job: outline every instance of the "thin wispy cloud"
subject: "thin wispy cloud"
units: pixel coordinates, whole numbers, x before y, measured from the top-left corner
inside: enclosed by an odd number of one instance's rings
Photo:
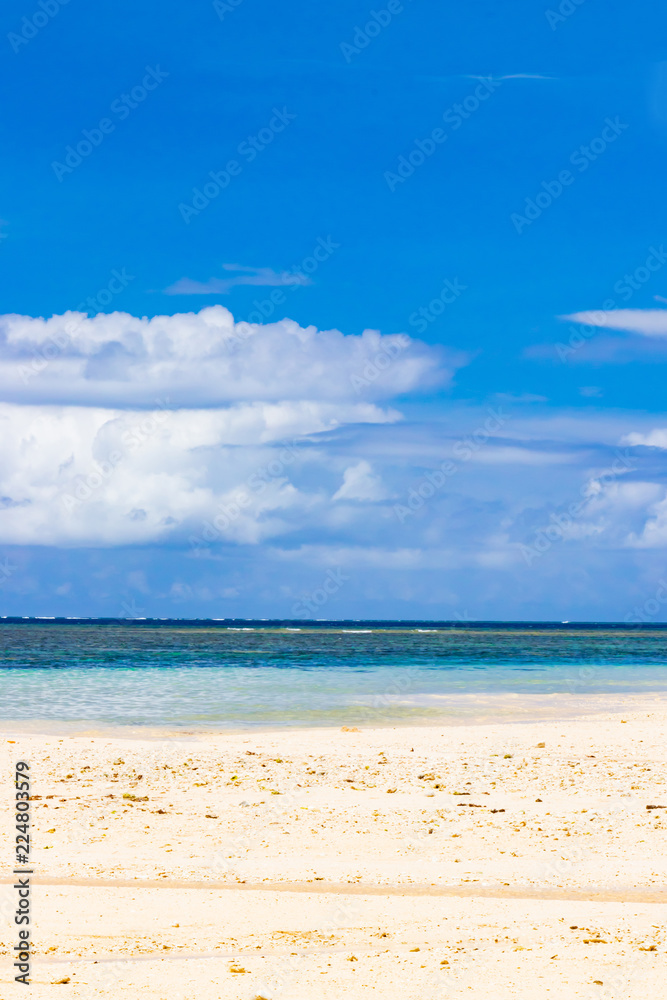
[[[557,80],[561,78],[539,74],[518,73],[514,74],[506,74],[499,76],[491,74],[486,75],[478,74],[425,75],[417,75],[414,79],[430,83],[441,83],[456,80],[473,80],[483,82],[489,81],[498,82],[510,80]]]
[[[556,77],[539,74],[532,74],[520,73],[518,74],[509,74],[496,78],[501,80],[518,79],[552,80],[559,79]]]
[[[496,81],[502,81],[516,79],[554,80],[559,78],[540,74],[516,73],[518,74],[507,74],[500,76],[485,77],[480,75],[470,74],[465,74],[463,78],[470,79],[474,79],[482,81],[490,78]]]
[[[219,278],[211,277],[208,281],[202,282],[186,277],[182,278],[164,290],[164,294],[173,295],[188,295],[227,294],[234,288],[238,286],[258,286],[277,287],[289,285],[306,285],[311,284],[311,279],[304,275],[287,271],[277,272],[269,267],[259,268],[251,267],[235,264],[222,264],[223,270],[230,272],[238,272],[231,278]]]
[[[529,403],[548,402],[548,397],[541,395],[527,392],[525,393],[512,393],[496,392],[493,397],[499,400],[510,403]]]
[[[584,311],[558,317],[559,319],[611,330],[619,330],[638,334],[649,337],[667,337],[667,309],[619,309],[617,310],[598,310]]]

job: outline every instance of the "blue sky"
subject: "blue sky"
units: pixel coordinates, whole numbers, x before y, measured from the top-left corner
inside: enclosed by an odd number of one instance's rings
[[[667,236],[663,175],[667,142],[667,13],[656,4],[577,3],[452,4],[343,2],[324,8],[298,2],[286,8],[260,1],[134,4],[35,2],[4,6],[0,71],[12,96],[4,110],[0,248],[5,276],[0,307],[0,495],[0,610],[5,614],[610,619],[667,617],[661,598],[667,540],[665,373],[667,358]]]

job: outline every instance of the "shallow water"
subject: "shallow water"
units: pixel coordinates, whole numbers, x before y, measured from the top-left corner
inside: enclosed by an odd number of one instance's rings
[[[497,703],[507,705],[511,695],[540,695],[553,709],[577,696],[667,693],[667,632],[665,628],[598,625],[550,625],[371,622],[308,623],[135,621],[131,622],[4,620],[0,625],[0,718],[16,720],[79,721],[103,725],[205,728],[358,724],[392,724],[485,714],[493,696],[504,695]]]

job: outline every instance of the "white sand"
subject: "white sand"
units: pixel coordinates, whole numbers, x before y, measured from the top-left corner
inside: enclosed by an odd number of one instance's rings
[[[600,712],[567,720],[361,730],[307,730],[144,739],[26,734],[5,723],[2,814],[7,870],[12,862],[12,764],[20,758],[31,762],[33,800],[35,956],[30,997],[52,996],[57,979],[70,978],[57,988],[70,997],[231,998],[377,997],[428,1000],[433,997],[666,997],[667,810],[647,810],[646,805],[667,805],[666,767],[667,710],[664,701],[632,699],[627,714]],[[8,874],[0,888],[3,946],[0,970],[1,1000],[29,994],[14,982],[9,952],[16,939],[10,920],[17,899]]]

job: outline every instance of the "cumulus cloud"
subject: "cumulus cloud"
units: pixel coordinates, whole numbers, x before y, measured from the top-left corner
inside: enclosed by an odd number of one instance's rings
[[[255,403],[216,410],[111,411],[99,408],[0,405],[0,542],[5,544],[110,545],[177,541],[183,543],[193,534],[204,541],[230,541],[254,544],[288,529],[285,517],[321,503],[324,496],[317,488],[300,489],[290,481],[294,471],[308,464],[326,466],[326,455],[307,445],[311,437],[347,424],[384,423],[399,419],[397,411],[383,410],[370,403],[337,404],[305,402]]]
[[[0,543],[73,546],[151,544],[200,546],[213,542],[252,544],[301,528],[310,517],[325,531],[329,499],[377,502],[390,496],[369,462],[349,453],[332,461],[324,439],[348,426],[382,425],[402,419],[398,410],[377,401],[446,382],[463,359],[450,357],[402,334],[384,336],[369,330],[358,336],[301,327],[290,320],[264,325],[234,322],[231,312],[218,305],[194,313],[138,318],[122,313],[89,317],[74,312],[46,320],[13,315],[0,318],[0,431]]]
[[[232,314],[219,304],[194,313],[138,318],[125,313],[99,314],[93,318],[71,312],[48,319],[9,315],[0,318],[0,396],[9,401],[55,403],[113,407],[152,407],[167,400],[170,408],[216,406],[238,400],[338,400],[382,399],[450,382],[456,368],[467,362],[464,355],[430,347],[403,334],[385,335],[369,329],[358,335],[344,335],[337,330],[319,331],[313,326],[305,328],[288,319],[264,325],[234,321]]]
[[[624,435],[621,439],[621,444],[631,446],[641,446],[654,447],[663,449],[667,448],[667,428],[655,428],[646,433],[634,432]]]
[[[652,504],[649,510],[649,515],[641,531],[631,533],[627,542],[632,546],[638,548],[665,548],[667,544],[667,497],[663,493],[662,497]]]
[[[458,362],[404,335],[383,336],[372,330],[358,336],[301,327],[290,321],[266,325],[236,324],[227,309],[217,306],[195,313],[139,319],[120,313],[89,318],[73,314],[48,320],[11,316],[0,320],[0,384],[11,379],[18,398],[0,405],[0,544],[65,547],[154,545],[210,560],[211,568],[227,560],[230,546],[283,547],[301,558],[316,551],[397,569],[484,566],[495,571],[517,563],[517,541],[530,539],[582,496],[586,501],[560,540],[582,546],[632,549],[656,547],[662,531],[665,490],[656,455],[644,450],[626,462],[617,445],[667,447],[667,431],[653,427],[645,413],[626,416],[522,407],[506,413],[498,433],[480,434],[492,411],[458,403],[448,408],[446,422],[410,422],[389,401],[397,395],[447,381]],[[422,505],[413,505],[401,521],[395,510],[449,457],[456,470]],[[43,361],[23,384],[16,372],[39,358]],[[594,472],[616,467],[622,468],[610,478]]]
[[[335,500],[379,501],[387,499],[390,495],[379,476],[373,472],[372,467],[368,461],[363,460],[352,466],[348,467],[344,472],[343,483],[331,499]]]

